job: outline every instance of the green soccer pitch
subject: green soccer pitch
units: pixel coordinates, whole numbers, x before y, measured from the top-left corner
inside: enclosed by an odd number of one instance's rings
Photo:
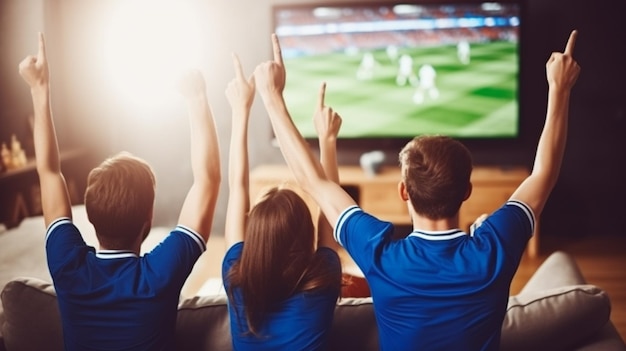
[[[517,44],[503,41],[471,45],[471,62],[465,66],[458,58],[455,45],[407,49],[399,48],[399,54],[409,54],[413,59],[413,67],[416,74],[423,64],[431,64],[436,70],[436,85],[439,92],[438,98],[430,99],[426,93],[423,103],[417,104],[412,100],[417,88],[408,84],[399,87],[396,81],[398,63],[391,60],[384,49],[372,51],[377,63],[370,80],[357,80],[357,71],[363,55],[338,53],[286,59],[287,81],[284,96],[293,120],[303,135],[308,138],[315,138],[316,134],[312,120],[320,85],[323,81],[327,81],[326,104],[332,107],[342,116],[343,122],[339,136],[343,138],[378,137],[409,137],[420,134],[441,134],[465,138],[493,138],[517,136],[518,130],[518,61]]]

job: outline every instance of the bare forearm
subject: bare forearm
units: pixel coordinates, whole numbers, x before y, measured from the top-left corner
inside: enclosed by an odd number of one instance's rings
[[[55,220],[61,217],[71,217],[71,206],[65,180],[61,172],[58,145],[52,115],[50,103],[50,96],[48,86],[35,89],[31,89],[34,112],[34,142],[36,165],[37,172],[39,177],[41,193],[41,202],[44,219],[44,224],[47,226]]]
[[[549,94],[546,121],[538,143],[537,151],[533,168],[533,174],[545,174],[548,182],[548,187],[551,189],[554,185],[558,177],[562,161],[566,143],[568,127],[569,99],[570,95],[569,90],[551,88]]]
[[[20,74],[30,88],[33,105],[34,117],[34,141],[36,165],[40,183],[42,208],[46,227],[54,220],[61,217],[71,217],[71,206],[65,181],[61,173],[58,144],[53,121],[50,100],[50,93],[49,74],[43,33],[39,33],[39,48],[36,56],[30,55],[21,61],[18,68]]]
[[[336,183],[339,183],[339,177],[337,155],[336,138],[327,138],[325,139],[320,139],[319,143],[320,149],[320,158],[321,164],[325,174],[326,178]]]
[[[247,146],[247,140],[248,136],[247,127],[248,112],[241,111],[239,112],[233,112],[233,121],[229,155],[229,192],[226,221],[225,226],[225,239],[227,248],[236,243],[244,240],[245,223],[247,214],[249,210],[249,168]],[[237,115],[242,113],[246,116]]]
[[[187,99],[187,105],[190,118],[191,140],[191,164],[193,176],[193,183],[183,204],[178,222],[195,230],[207,241],[210,234],[221,178],[219,151],[215,127],[211,111],[203,91],[201,95]]]
[[[555,185],[559,175],[567,138],[570,92],[578,77],[580,68],[572,56],[577,36],[577,30],[572,30],[563,53],[553,51],[546,64],[546,77],[549,85],[546,119],[542,133],[539,140],[532,173],[518,188],[510,198],[522,201],[530,206],[536,216],[540,215],[551,191]]]
[[[239,121],[233,122],[233,131],[230,142],[229,163],[229,187],[248,187],[249,183],[249,177],[247,143],[248,133],[246,127],[238,124],[247,123],[247,119],[246,121]]]
[[[567,136],[568,120],[569,90],[559,90],[550,88],[549,93],[547,113],[545,124],[539,140],[532,172],[530,176],[522,183],[510,198],[522,201],[532,208],[535,216],[539,216],[542,212],[549,195],[557,182],[563,158]]]
[[[219,160],[219,148],[214,120],[206,96],[202,95],[192,99],[187,102],[190,118],[191,140],[191,163],[194,180],[194,182],[200,182],[219,183],[221,175],[219,164],[216,160]]]
[[[327,179],[339,184],[339,176],[337,159],[336,138],[332,137],[333,138],[320,138],[319,142],[320,152],[320,160]],[[322,211],[319,211],[318,220],[318,246],[323,246],[338,250],[339,246],[333,237],[333,230],[331,225]]]
[[[53,122],[51,110],[49,89],[48,86],[31,90],[32,99],[34,111],[34,145],[35,149],[37,170],[40,175],[45,175],[45,173],[60,173],[60,166],[58,146],[55,129]]]

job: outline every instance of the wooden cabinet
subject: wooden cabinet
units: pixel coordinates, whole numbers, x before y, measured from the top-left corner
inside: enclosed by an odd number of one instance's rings
[[[40,195],[39,180],[36,170],[35,160],[31,158],[27,162],[25,166],[0,173],[0,223],[9,229],[18,226],[25,217],[40,215],[42,212]],[[82,203],[85,183],[89,165],[85,160],[88,153],[79,149],[62,151],[59,156],[72,204]]]
[[[392,222],[397,225],[410,226],[411,224],[406,205],[400,198],[398,194],[398,183],[400,179],[400,167],[385,167],[375,177],[367,176],[359,166],[339,166],[340,185],[349,192],[363,210],[385,220]],[[473,187],[472,196],[462,204],[459,216],[459,224],[462,229],[467,231],[476,218],[484,213],[489,214],[503,205],[517,187],[529,174],[528,170],[522,167],[505,168],[495,167],[475,167],[471,177]],[[281,184],[291,187],[303,196],[312,209],[316,207],[312,199],[296,186],[289,170],[286,165],[262,165],[252,171],[250,177],[250,188],[251,196],[254,200],[265,188]],[[531,256],[538,255],[538,230],[536,230],[526,252]]]

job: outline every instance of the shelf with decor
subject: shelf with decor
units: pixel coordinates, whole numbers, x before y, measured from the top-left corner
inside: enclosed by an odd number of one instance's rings
[[[24,218],[41,214],[40,187],[34,158],[27,158],[25,163],[17,167],[6,170],[0,174],[0,223],[7,228],[12,228],[18,225]],[[86,180],[87,152],[81,149],[70,149],[60,152],[60,158],[61,166],[66,180],[70,197],[72,204],[82,203],[82,196]]]

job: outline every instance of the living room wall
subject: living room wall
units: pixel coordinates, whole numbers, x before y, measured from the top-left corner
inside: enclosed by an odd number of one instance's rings
[[[477,162],[531,165],[535,146],[545,115],[546,102],[545,63],[551,51],[562,50],[571,29],[578,28],[580,33],[575,55],[583,70],[572,95],[570,134],[561,176],[542,217],[542,234],[572,236],[605,235],[626,235],[619,220],[622,213],[626,212],[626,191],[624,166],[626,142],[623,136],[626,128],[626,90],[622,86],[626,78],[626,69],[621,62],[626,53],[626,25],[621,17],[626,11],[626,2],[607,0],[589,1],[577,0],[528,0],[522,55],[522,99],[524,118],[530,119],[525,135],[511,156],[497,148],[475,149]],[[188,127],[183,106],[179,102],[158,109],[134,110],[103,83],[98,60],[105,53],[99,39],[101,19],[114,1],[34,1],[24,4],[18,0],[1,2],[3,56],[0,69],[4,77],[11,77],[1,82],[3,110],[0,114],[0,129],[4,129],[9,119],[29,112],[30,98],[15,70],[20,59],[36,49],[36,31],[44,28],[47,35],[53,80],[53,105],[62,145],[81,145],[93,151],[95,158],[101,158],[125,149],[145,158],[153,165],[158,181],[155,225],[173,225],[177,219],[178,211],[190,184]],[[209,96],[216,119],[221,147],[223,182],[213,230],[219,234],[223,231],[227,189],[227,160],[230,129],[230,110],[224,95],[226,85],[233,75],[230,52],[239,53],[245,72],[251,72],[258,63],[271,57],[269,35],[272,0],[233,0],[229,2],[201,0],[194,2],[205,19],[200,25],[203,36],[203,70],[207,78]],[[258,98],[252,110],[250,145],[250,167],[266,163],[283,163],[280,153],[270,142],[271,128]],[[340,149],[340,163],[355,164],[364,149]],[[387,150],[389,163],[395,163],[397,150]],[[24,21],[4,21],[5,17],[27,19],[30,24],[24,25]],[[316,91],[318,82],[312,82],[312,92]],[[8,40],[17,33],[19,41]],[[39,12],[42,21],[32,17]],[[7,54],[3,48],[13,44]]]

